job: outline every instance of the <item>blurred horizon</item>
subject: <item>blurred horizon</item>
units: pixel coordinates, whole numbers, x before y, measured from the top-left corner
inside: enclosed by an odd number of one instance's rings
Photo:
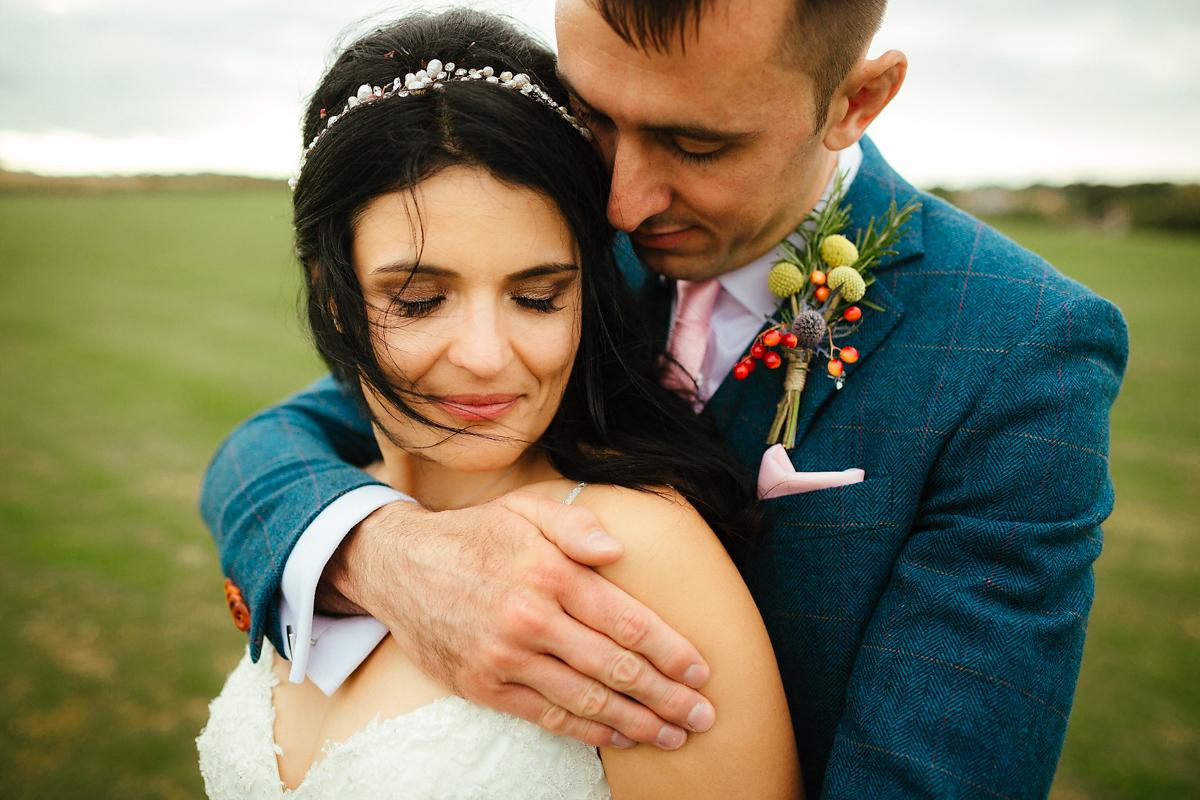
[[[400,3],[391,5],[353,0],[338,5],[272,0],[245,5],[227,0],[158,4],[140,0],[8,0],[0,30],[0,93],[11,112],[0,124],[0,169],[52,176],[218,174],[284,179],[295,169],[300,141],[298,122],[305,101],[341,41],[412,9],[466,5],[506,13],[553,46],[553,0]],[[1002,8],[908,0],[893,3],[870,54],[898,48],[909,56],[910,70],[903,90],[868,132],[895,167],[916,185],[948,187],[1200,182],[1200,149],[1192,145],[1200,125],[1200,11],[1194,0],[1066,0],[1051,7],[1033,0],[1012,0]]]

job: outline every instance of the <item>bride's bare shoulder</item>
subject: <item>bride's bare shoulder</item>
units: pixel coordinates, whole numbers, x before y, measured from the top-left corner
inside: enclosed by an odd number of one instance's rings
[[[691,737],[682,751],[666,753],[645,746],[626,751],[602,750],[602,759],[615,798],[693,797],[797,798],[801,794],[798,765],[786,699],[770,642],[759,612],[735,565],[701,515],[677,492],[669,488],[642,490],[588,484],[573,502],[592,511],[605,531],[624,544],[626,553],[613,564],[597,568],[599,573],[639,600],[698,648],[711,668],[712,677],[703,692],[717,710],[718,724],[706,734]],[[561,501],[577,484],[566,480],[538,487],[545,495]]]
[[[670,544],[677,544],[683,541],[710,540],[716,545],[716,537],[695,508],[677,491],[670,487],[655,487],[635,489],[606,484],[585,484],[575,497],[572,504],[586,508],[596,515],[606,531],[628,547]],[[580,484],[565,478],[534,484],[525,489],[560,501],[565,500]]]

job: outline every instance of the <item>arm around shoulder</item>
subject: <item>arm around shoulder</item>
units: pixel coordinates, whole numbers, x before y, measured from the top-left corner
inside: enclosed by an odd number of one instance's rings
[[[648,746],[628,750],[604,749],[601,754],[615,799],[677,797],[700,798],[794,798],[802,795],[799,767],[787,703],[771,644],[755,603],[726,551],[700,515],[673,490],[659,494],[607,486],[589,486],[579,499],[625,547],[624,558],[597,571],[653,610],[668,624],[696,645],[710,666],[712,678],[702,690],[717,711],[716,723],[708,733],[691,734],[683,749],[665,752]]]

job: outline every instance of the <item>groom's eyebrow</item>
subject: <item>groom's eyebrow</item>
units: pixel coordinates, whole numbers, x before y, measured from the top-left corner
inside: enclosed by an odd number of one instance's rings
[[[704,126],[677,124],[663,124],[661,125],[644,125],[641,129],[655,134],[706,142],[739,143],[748,141],[760,135],[758,131],[735,131],[712,128]],[[569,94],[592,114],[610,121],[609,117],[585,99],[562,72],[558,72],[557,76]]]

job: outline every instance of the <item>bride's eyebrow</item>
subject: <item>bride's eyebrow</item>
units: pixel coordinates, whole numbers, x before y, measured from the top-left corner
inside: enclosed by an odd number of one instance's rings
[[[400,260],[370,269],[368,274],[372,275],[379,274],[404,273],[419,274],[427,274],[442,277],[455,277],[459,274],[456,271],[434,265],[418,263],[406,260]]]
[[[578,272],[579,268],[576,264],[556,262],[547,264],[539,265],[525,269],[507,276],[507,280],[515,282],[532,278],[548,276],[568,272]]]
[[[425,263],[416,263],[406,260],[401,260],[376,267],[368,272],[373,275],[379,274],[408,273],[414,275],[422,274],[440,277],[456,277],[460,275],[457,271],[442,267]],[[506,279],[513,282],[567,272],[578,272],[578,265],[565,262],[553,262],[530,267],[508,275]]]

